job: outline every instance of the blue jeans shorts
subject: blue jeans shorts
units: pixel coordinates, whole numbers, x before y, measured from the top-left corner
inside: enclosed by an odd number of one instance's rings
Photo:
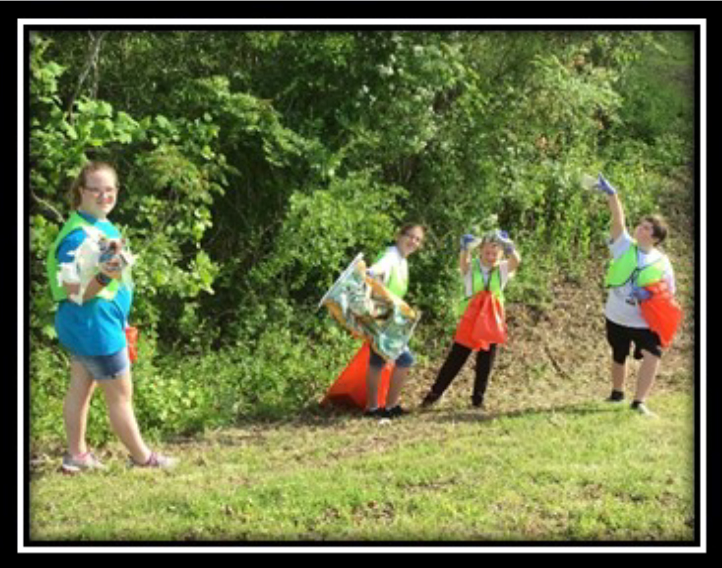
[[[130,362],[127,347],[111,355],[99,356],[85,356],[76,354],[72,354],[73,359],[81,364],[86,369],[93,379],[97,381],[114,379],[125,372],[130,366]]]
[[[410,368],[414,363],[414,358],[412,353],[407,347],[395,361],[396,368]],[[378,369],[383,368],[386,363],[386,361],[372,349],[371,350],[369,365]]]

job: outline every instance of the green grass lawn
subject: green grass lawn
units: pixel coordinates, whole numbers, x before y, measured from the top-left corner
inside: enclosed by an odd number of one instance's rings
[[[254,425],[208,433],[201,438],[167,444],[163,449],[183,461],[173,472],[127,469],[122,452],[106,452],[107,470],[69,477],[59,473],[57,461],[37,468],[30,479],[30,541],[356,541],[475,542],[534,541],[691,542],[694,538],[694,434],[691,395],[678,392],[659,392],[653,399],[657,419],[640,416],[621,406],[600,402],[584,402],[554,409],[519,411],[483,417],[470,409],[445,406],[403,418],[387,425],[350,415],[319,414],[280,424]]]

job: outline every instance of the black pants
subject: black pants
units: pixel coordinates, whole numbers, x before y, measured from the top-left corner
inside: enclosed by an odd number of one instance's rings
[[[436,380],[430,390],[435,394],[441,397],[466,362],[472,350],[460,344],[454,342],[448,355],[437,376]],[[474,386],[472,396],[472,402],[477,405],[482,404],[488,384],[489,378],[496,354],[496,344],[491,344],[489,351],[480,350],[477,355]]]

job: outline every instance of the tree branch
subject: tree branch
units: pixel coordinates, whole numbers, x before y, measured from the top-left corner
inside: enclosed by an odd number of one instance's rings
[[[38,196],[35,192],[31,190],[31,197],[40,205],[45,209],[44,213],[48,212],[53,214],[54,220],[57,220],[61,225],[65,223],[65,219],[63,216],[56,208],[46,201]]]
[[[98,62],[101,44],[104,37],[108,32],[106,31],[100,31],[96,37],[92,31],[89,31],[90,43],[89,51],[85,66],[79,78],[77,86],[68,106],[68,122],[73,123],[73,108],[75,101],[78,97],[92,67],[94,71],[94,84],[92,90],[93,97],[97,97],[98,83],[99,79],[98,68]]]

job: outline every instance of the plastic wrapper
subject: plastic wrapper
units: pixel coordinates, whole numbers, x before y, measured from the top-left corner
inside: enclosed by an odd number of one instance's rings
[[[124,246],[122,241],[108,239],[103,232],[94,227],[83,227],[86,237],[79,247],[73,252],[73,261],[59,264],[58,278],[59,284],[65,283],[78,285],[78,292],[69,295],[69,299],[78,304],[82,304],[85,291],[88,285],[100,271],[100,264],[113,260],[117,260],[121,274],[121,282],[132,288],[132,281],[129,268],[135,263],[135,256]]]
[[[379,282],[366,274],[366,264],[363,260],[363,254],[358,254],[320,301],[319,307],[324,306],[339,324],[354,336],[368,341],[372,349],[387,361],[394,361],[405,349],[421,316],[420,312],[412,308],[405,302],[386,288]]]

